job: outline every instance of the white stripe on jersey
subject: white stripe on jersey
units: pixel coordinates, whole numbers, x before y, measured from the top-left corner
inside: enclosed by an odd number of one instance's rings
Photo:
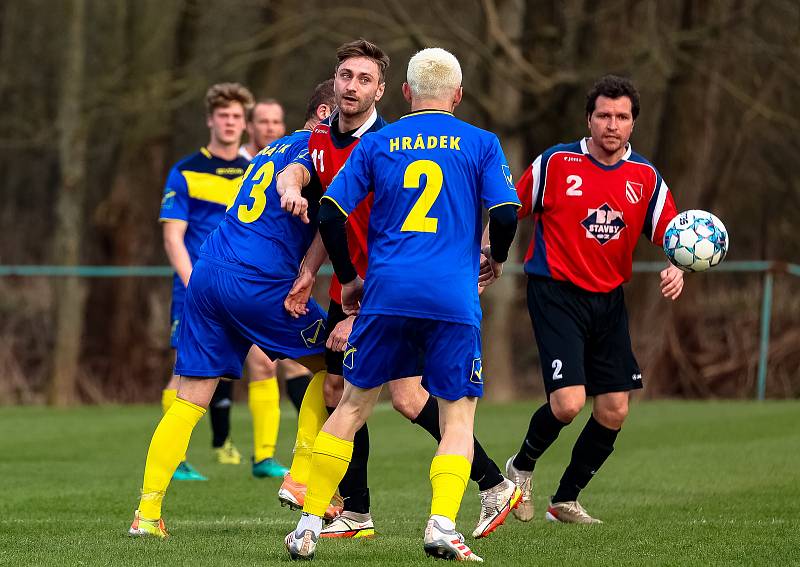
[[[531,212],[536,211],[537,209],[537,201],[539,190],[538,190],[542,183],[540,178],[541,172],[541,163],[542,157],[540,154],[532,164],[532,199]]]
[[[668,187],[662,179],[658,189],[658,196],[651,221],[652,225],[650,240],[653,241],[658,222],[662,213],[668,191]]]

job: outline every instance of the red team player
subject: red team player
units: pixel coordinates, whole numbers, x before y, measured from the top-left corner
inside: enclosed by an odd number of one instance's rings
[[[612,452],[614,443],[628,412],[629,391],[642,388],[642,375],[632,351],[622,285],[631,278],[633,252],[640,235],[661,247],[666,225],[677,214],[672,195],[657,170],[628,144],[639,109],[639,94],[629,80],[606,75],[588,93],[586,113],[591,137],[550,148],[534,160],[516,185],[521,203],[520,218],[533,216],[534,234],[523,266],[528,277],[528,304],[538,348],[548,401],[534,413],[520,451],[508,460],[505,474],[523,488],[523,501],[514,515],[527,522],[533,515],[531,480],[536,461],[584,406],[587,395],[594,397],[592,414],[573,447],[572,456],[545,515],[548,520],[570,523],[597,523],[577,501],[578,495]],[[660,273],[662,294],[673,301],[681,294],[683,283],[682,272],[671,265]]]
[[[331,116],[316,126],[309,140],[309,153],[323,188],[327,188],[365,134],[382,129],[387,123],[378,115],[375,104],[383,95],[385,70],[390,60],[378,46],[363,39],[343,44],[337,51],[338,62],[334,79],[337,108]],[[366,424],[356,433],[352,460],[339,489],[344,501],[344,511],[321,533],[321,537],[368,537],[374,535],[374,525],[371,517],[367,472],[369,449],[368,431]],[[513,483],[503,477],[499,468],[489,457],[476,439],[470,478],[476,481],[481,492],[481,514],[473,533],[474,537],[485,537],[501,525],[520,495]],[[311,445],[328,415],[318,393],[321,384],[311,383],[303,402],[293,464],[279,492],[281,502],[292,507],[302,507]],[[328,375],[324,402],[330,407],[338,405],[343,384],[343,364],[349,364],[345,347],[355,317],[345,315],[341,305],[341,286],[334,275],[331,283],[327,327],[331,332],[327,342],[326,363]],[[441,439],[438,403],[421,385],[421,377],[395,379],[388,384],[394,406],[401,414],[430,433],[437,441]],[[373,198],[371,194],[350,213],[346,226],[351,259],[358,273],[363,277],[367,268],[367,231]],[[287,301],[288,309],[302,308],[322,258],[310,250],[294,289]],[[297,215],[296,203],[289,202],[286,208]]]

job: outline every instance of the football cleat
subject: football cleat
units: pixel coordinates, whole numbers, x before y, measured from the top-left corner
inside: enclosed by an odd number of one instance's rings
[[[234,465],[239,465],[241,462],[241,455],[238,450],[233,444],[230,438],[227,438],[222,447],[214,448],[217,462],[221,464]]]
[[[480,492],[481,506],[481,514],[477,525],[472,534],[475,538],[486,537],[504,523],[510,511],[519,506],[522,498],[521,489],[509,479],[505,479],[495,487]]]
[[[521,499],[517,506],[513,511],[516,518],[524,522],[528,522],[533,518],[534,508],[532,497],[532,471],[522,471],[513,466],[513,461],[517,454],[510,456],[506,464],[506,476],[520,488],[521,494]]]
[[[257,462],[252,462],[252,472],[253,476],[258,478],[277,477],[283,477],[288,473],[288,469],[275,459],[273,458],[268,458]]]
[[[294,480],[288,471],[285,476],[282,484],[278,492],[278,496],[281,506],[287,506],[293,510],[299,510],[303,509],[307,486]],[[343,502],[340,495],[335,494],[324,515],[324,519],[330,521],[343,512]]]
[[[568,501],[556,503],[551,502],[545,514],[545,519],[552,522],[580,524],[603,524],[601,520],[592,517],[588,513],[577,501]]]
[[[144,519],[140,515],[139,510],[136,510],[134,519],[129,529],[128,534],[135,537],[155,537],[159,539],[166,539],[168,536],[163,519],[153,520]]]
[[[173,480],[198,481],[205,481],[209,479],[201,474],[186,461],[182,461],[178,466],[172,477]]]
[[[325,538],[371,538],[375,537],[374,523],[369,513],[365,514],[359,514],[352,512],[344,511],[341,515],[337,516],[327,527],[322,530],[320,537]]]
[[[295,531],[290,532],[285,539],[285,546],[292,560],[312,560],[314,556],[317,539],[312,530],[306,529],[299,533]]]
[[[483,562],[483,559],[477,555],[465,544],[463,535],[459,533],[454,529],[443,529],[434,518],[430,518],[427,524],[424,537],[424,551],[426,555],[439,559],[466,561]]]

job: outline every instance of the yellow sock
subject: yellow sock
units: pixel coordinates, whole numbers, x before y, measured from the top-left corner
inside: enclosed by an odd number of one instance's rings
[[[172,404],[175,400],[177,396],[177,389],[166,389],[166,388],[162,390],[162,397],[161,401],[162,407],[162,415],[166,413]]]
[[[471,465],[468,459],[461,455],[438,455],[433,458],[430,470],[430,477],[433,493],[431,508],[431,515],[440,515],[448,518],[455,522],[466,486],[469,480]]]
[[[351,461],[353,449],[353,442],[342,439],[325,432],[320,432],[314,444],[311,463],[311,468],[314,472],[308,479],[308,486],[303,511],[316,516],[323,517],[328,506]]]
[[[142,517],[153,520],[161,518],[161,506],[163,498],[172,476],[187,448],[194,427],[206,411],[202,408],[178,397],[162,418],[153,435],[148,451],[139,510]]]
[[[279,390],[277,379],[273,377],[262,381],[249,382],[249,407],[253,421],[254,459],[256,463],[274,456],[280,422]]]
[[[328,417],[323,391],[324,382],[327,375],[325,371],[320,371],[314,375],[305,393],[301,406],[298,419],[298,428],[290,474],[293,480],[303,484],[307,483],[311,466],[311,458],[314,442]]]

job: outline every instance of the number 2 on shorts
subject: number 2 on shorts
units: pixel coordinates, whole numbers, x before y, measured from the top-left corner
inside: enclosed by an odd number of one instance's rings
[[[563,365],[561,359],[554,359],[551,366],[554,369],[552,377],[553,380],[558,380],[563,378],[561,372]]]

